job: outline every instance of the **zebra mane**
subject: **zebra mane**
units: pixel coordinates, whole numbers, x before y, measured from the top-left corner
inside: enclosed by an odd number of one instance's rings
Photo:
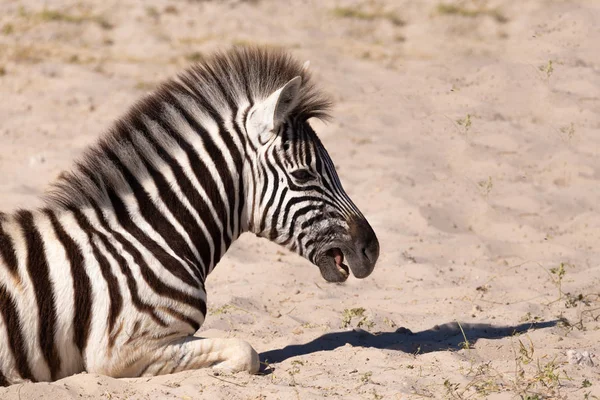
[[[175,97],[188,96],[205,112],[207,106],[218,112],[230,113],[233,106],[244,102],[253,104],[264,99],[298,75],[303,79],[297,101],[290,114],[293,118],[304,120],[311,118],[328,119],[331,102],[311,81],[310,73],[298,61],[282,50],[260,47],[237,47],[229,51],[217,53],[186,70],[175,78],[163,83],[153,92],[134,105],[125,116],[117,120],[111,129],[101,137],[99,142],[87,150],[71,171],[62,173],[42,198],[47,205],[69,208],[91,204],[90,199],[100,206],[109,202],[107,188],[119,193],[124,188],[129,188],[128,184],[114,163],[115,155],[130,162],[129,169],[133,164],[134,175],[138,178],[142,177],[144,168],[138,154],[141,150],[126,137],[143,118],[160,118],[164,103]],[[163,145],[172,145],[176,139],[164,134],[155,139]]]
[[[331,105],[330,99],[317,89],[310,79],[310,75],[303,65],[283,50],[263,47],[236,47],[230,51],[217,53],[192,67],[178,76],[178,82],[193,91],[200,91],[206,100],[214,106],[221,104],[226,107],[228,102],[248,98],[253,102],[262,100],[297,76],[302,76],[302,85],[297,103],[291,113],[297,117],[305,120],[312,118],[329,119],[328,111]],[[161,90],[173,90],[175,80],[165,84]]]

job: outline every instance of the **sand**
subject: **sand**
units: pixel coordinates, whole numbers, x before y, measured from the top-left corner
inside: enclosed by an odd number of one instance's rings
[[[0,209],[38,206],[42,190],[138,98],[168,77],[212,51],[240,43],[287,47],[297,58],[310,60],[314,76],[336,100],[333,122],[314,124],[335,162],[345,188],[376,230],[381,244],[381,258],[372,276],[340,285],[324,283],[317,268],[301,258],[248,234],[238,240],[208,280],[209,316],[197,335],[246,338],[256,349],[267,366],[263,375],[214,376],[209,369],[145,379],[117,379],[84,373],[52,383],[23,384],[0,389],[1,399],[80,399],[299,399],[544,398],[582,399],[600,395],[600,250],[600,1],[465,1],[443,4],[433,1],[149,1],[117,0],[71,1],[3,0],[0,4]]]

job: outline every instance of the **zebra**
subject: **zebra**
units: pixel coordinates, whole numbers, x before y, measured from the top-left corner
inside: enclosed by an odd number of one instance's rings
[[[205,280],[231,245],[243,232],[251,232],[299,254],[317,266],[326,282],[344,282],[351,271],[356,278],[365,278],[372,272],[379,255],[379,242],[371,226],[343,189],[329,155],[309,123],[310,118],[330,119],[331,100],[314,85],[307,67],[282,50],[243,47],[216,53],[163,84],[135,105],[89,148],[68,172],[62,173],[43,197],[43,207],[0,214],[0,386],[29,381],[52,381],[83,371],[115,377],[151,376],[207,367],[219,373],[258,372],[260,364],[257,352],[246,342],[239,339],[200,338],[195,336],[207,314]]]

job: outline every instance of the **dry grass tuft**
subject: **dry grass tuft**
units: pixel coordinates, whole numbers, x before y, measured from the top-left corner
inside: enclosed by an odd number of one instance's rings
[[[440,3],[437,7],[437,13],[443,15],[455,15],[463,17],[474,18],[485,16],[489,16],[499,23],[504,23],[508,22],[508,18],[501,13],[498,9],[479,8],[473,9],[469,9],[458,5],[445,3]]]
[[[379,20],[386,20],[396,26],[404,26],[405,22],[396,14],[392,12],[379,10],[375,11],[364,11],[357,8],[349,7],[337,7],[332,10],[333,15],[337,17],[344,18],[349,18],[368,21]]]

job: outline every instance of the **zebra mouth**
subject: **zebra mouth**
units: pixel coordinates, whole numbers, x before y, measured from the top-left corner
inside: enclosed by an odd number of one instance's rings
[[[335,264],[339,272],[343,274],[347,277],[348,277],[349,273],[349,267],[343,263],[344,259],[344,255],[340,248],[333,248],[328,251],[330,256],[334,257]]]
[[[332,248],[324,252],[324,256],[319,265],[323,278],[330,282],[345,282],[349,276],[349,267],[343,263],[344,259],[344,255],[340,248]]]

